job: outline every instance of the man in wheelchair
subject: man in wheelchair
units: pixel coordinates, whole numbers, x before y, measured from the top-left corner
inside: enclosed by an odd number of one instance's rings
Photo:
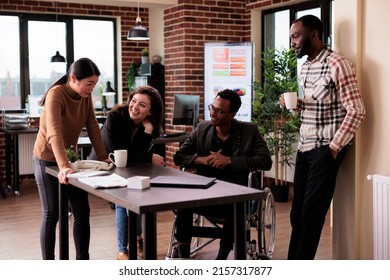
[[[174,155],[174,163],[178,166],[196,169],[197,174],[247,186],[249,172],[256,170],[270,170],[272,162],[268,148],[256,125],[248,122],[244,122],[234,119],[241,105],[241,98],[235,91],[227,89],[218,92],[212,104],[208,106],[210,113],[210,121],[202,121]],[[226,259],[233,248],[234,237],[233,230],[233,204],[177,210],[176,223],[176,236],[178,247],[178,258],[189,258],[192,233],[192,221],[193,213],[209,216],[223,220],[223,230],[218,254],[216,259]]]

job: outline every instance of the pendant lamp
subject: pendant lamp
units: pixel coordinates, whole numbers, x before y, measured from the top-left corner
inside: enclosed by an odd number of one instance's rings
[[[65,57],[61,55],[60,54],[58,50],[58,31],[57,34],[57,50],[55,55],[51,57],[51,62],[66,62]],[[58,22],[58,15],[57,2],[55,2],[56,10],[56,25]],[[57,28],[58,30],[58,27]]]
[[[63,57],[65,56],[60,55],[59,50],[58,52],[57,50],[55,55],[51,57],[51,62],[66,62],[65,58]]]
[[[150,40],[149,33],[150,32],[146,29],[148,28],[143,27],[141,23],[141,19],[139,15],[139,0],[138,3],[138,11],[136,21],[136,26],[128,31],[127,39],[130,40],[140,41],[143,40]]]

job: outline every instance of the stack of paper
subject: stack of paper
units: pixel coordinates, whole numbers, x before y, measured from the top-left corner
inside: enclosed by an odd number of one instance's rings
[[[83,178],[97,176],[105,175],[109,174],[109,171],[104,171],[91,169],[87,169],[89,170],[86,170],[69,174],[66,176],[69,178]]]
[[[114,173],[113,174],[104,176],[100,176],[88,177],[78,178],[79,181],[90,186],[94,188],[109,188],[126,187],[127,185],[127,179],[124,178]]]

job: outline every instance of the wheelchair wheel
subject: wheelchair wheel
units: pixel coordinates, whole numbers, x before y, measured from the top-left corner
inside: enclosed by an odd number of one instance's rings
[[[269,188],[265,188],[264,190],[267,196],[262,202],[262,207],[260,207],[260,211],[259,216],[261,217],[260,221],[258,225],[258,235],[259,245],[258,243],[260,255],[263,255],[270,259],[271,259],[274,251],[275,243],[275,223],[276,219],[275,204],[273,196]]]
[[[167,254],[166,259],[173,259],[178,258],[178,247],[176,237],[176,218],[175,218],[172,229],[171,234],[171,238],[168,245],[168,250]],[[191,242],[190,249],[190,258],[195,258],[200,249],[204,247],[202,243],[202,238],[198,237],[193,237]],[[204,223],[204,217],[200,215],[194,213],[193,218],[193,225],[196,226],[203,227]]]

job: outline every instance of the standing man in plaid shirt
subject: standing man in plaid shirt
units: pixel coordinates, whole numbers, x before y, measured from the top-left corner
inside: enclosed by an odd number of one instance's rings
[[[353,65],[344,57],[334,52],[322,43],[323,27],[321,20],[312,15],[306,15],[294,21],[290,29],[291,46],[295,51],[297,58],[307,55],[307,60],[303,63],[299,77],[299,86],[303,96],[299,99],[298,106],[301,116],[300,138],[296,160],[294,183],[294,195],[290,217],[292,229],[288,254],[288,259],[299,259],[309,260],[315,257],[326,215],[333,196],[339,167],[346,153],[347,147],[365,116],[365,110],[362,98],[359,91]],[[282,96],[280,102],[284,107],[284,100]]]

